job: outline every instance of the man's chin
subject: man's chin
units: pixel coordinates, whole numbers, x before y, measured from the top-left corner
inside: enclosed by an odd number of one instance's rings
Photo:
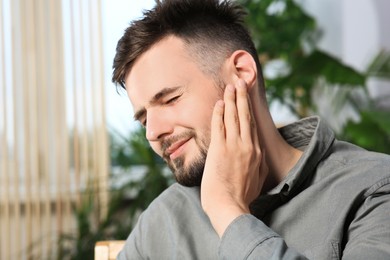
[[[180,184],[184,186],[190,187],[199,186],[201,185],[202,177],[203,176],[204,164],[203,162],[198,160],[194,162],[190,165],[186,167],[182,165],[178,166],[180,165],[175,164],[174,166],[170,165],[171,170],[174,174],[176,181]]]
[[[199,175],[194,175],[185,173],[177,174],[177,171],[175,174],[176,181],[180,184],[187,187],[198,187],[201,185],[202,177],[202,173],[199,177]]]
[[[190,187],[199,186],[201,185],[203,173],[207,155],[207,149],[205,149],[200,146],[199,153],[196,157],[195,155],[184,157],[185,156],[179,157],[172,161],[167,161],[170,168],[174,174],[176,181],[180,184],[184,186]]]

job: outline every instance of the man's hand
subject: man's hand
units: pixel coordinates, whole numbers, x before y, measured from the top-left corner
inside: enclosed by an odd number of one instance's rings
[[[216,103],[213,113],[211,125],[211,140],[205,165],[201,187],[201,200],[202,206],[217,233],[221,237],[229,224],[236,218],[243,214],[249,213],[249,205],[259,194],[263,185],[267,172],[261,151],[258,138],[257,131],[245,82],[242,80],[238,80],[235,86],[227,85],[224,94],[224,101],[220,100]]]

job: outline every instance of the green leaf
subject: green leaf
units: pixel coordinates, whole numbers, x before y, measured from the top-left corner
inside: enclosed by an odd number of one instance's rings
[[[345,127],[341,138],[349,141],[367,149],[373,151],[381,152],[390,154],[390,112],[380,111],[371,111],[367,112],[361,112],[361,121],[356,123],[351,121],[349,121]]]
[[[368,75],[371,76],[383,78],[390,79],[390,51],[381,50],[377,55],[376,55],[368,67],[367,72]]]
[[[308,57],[297,62],[296,66],[296,70],[298,70],[315,75],[319,77],[324,77],[328,83],[333,84],[337,84],[354,86],[358,86],[360,87],[364,85],[366,79],[364,75],[358,72],[352,68],[346,65],[342,64],[339,60],[320,50],[316,50],[308,56]]]
[[[380,129],[390,137],[390,111],[382,110],[370,110],[372,111],[367,111],[362,114],[369,118],[376,124],[377,124]]]

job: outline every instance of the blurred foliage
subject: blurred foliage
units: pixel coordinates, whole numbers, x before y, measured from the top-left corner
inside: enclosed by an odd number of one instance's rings
[[[350,120],[344,129],[344,135],[345,139],[349,140],[353,140],[357,145],[364,147],[369,150],[381,152],[386,153],[390,153],[390,143],[389,139],[390,135],[390,116],[388,111],[372,110],[365,111],[361,111],[361,122],[356,123]]]
[[[73,209],[77,223],[77,228],[76,232],[65,234],[60,238],[59,244],[58,259],[74,259],[81,260],[94,258],[94,247],[96,242],[102,240],[125,240],[129,234],[136,222],[139,214],[146,209],[151,202],[156,197],[173,182],[172,178],[161,158],[153,152],[145,138],[145,133],[143,129],[131,133],[129,138],[122,136],[118,133],[114,133],[110,135],[111,145],[110,149],[112,166],[114,172],[116,168],[120,173],[113,173],[110,178],[111,183],[110,198],[108,205],[108,214],[102,221],[96,221],[98,207],[94,198],[96,192],[90,184],[82,198],[82,205]],[[122,179],[123,174],[130,178]]]
[[[258,52],[260,60],[263,66],[266,86],[270,102],[276,99],[289,107],[292,111],[300,117],[308,116],[314,106],[312,102],[311,91],[319,80],[324,80],[330,84],[342,84],[351,87],[362,87],[365,82],[365,76],[345,65],[335,58],[316,47],[321,35],[314,19],[304,12],[302,8],[293,0],[241,0],[248,13],[246,21]],[[273,69],[275,75],[268,76],[266,72],[268,67],[276,62],[282,66]]]
[[[131,205],[129,208],[131,218],[138,212],[143,211],[152,201],[156,197],[171,184],[173,183],[173,178],[166,166],[164,161],[153,151],[145,137],[145,128],[141,128],[137,131],[132,132],[128,138],[122,136],[118,133],[115,134],[120,139],[111,138],[111,160],[113,168],[116,166],[125,172],[131,168],[137,166],[145,167],[145,175],[140,178],[131,179],[122,186],[119,190],[123,195],[123,192],[133,191],[136,193],[132,196]]]
[[[258,52],[264,71],[264,76],[268,98],[270,103],[278,101],[288,107],[299,119],[317,113],[316,101],[313,97],[313,90],[320,84],[325,85],[329,88],[334,88],[341,95],[335,95],[340,109],[347,101],[360,117],[360,121],[356,122],[349,120],[338,134],[339,138],[356,144],[370,150],[390,153],[390,136],[388,128],[390,121],[390,112],[388,108],[378,106],[378,101],[371,98],[367,89],[366,81],[368,77],[378,77],[390,79],[390,52],[381,51],[375,58],[365,73],[361,73],[346,65],[336,58],[320,50],[317,46],[322,34],[316,23],[315,19],[306,13],[296,1],[290,0],[240,0],[248,12],[246,21]],[[366,95],[357,99],[354,93],[358,90]],[[360,104],[363,98],[365,105]],[[273,73],[266,73],[271,69]],[[385,97],[389,101],[390,97]]]
[[[360,121],[358,122],[349,121],[346,125],[343,132],[343,138],[352,142],[369,150],[390,154],[390,107],[389,109],[390,94],[382,95],[374,100],[370,99],[369,95],[366,95],[367,102],[359,102],[355,99],[352,98],[355,105],[355,109],[360,112]],[[367,71],[367,75],[387,82],[390,86],[390,51],[381,50],[368,67]],[[387,106],[381,106],[382,100],[385,104],[387,101]],[[367,103],[367,105],[362,105],[362,103]]]
[[[369,66],[368,67],[368,74],[371,76],[377,77],[385,79],[390,80],[390,51],[381,50],[373,60]]]

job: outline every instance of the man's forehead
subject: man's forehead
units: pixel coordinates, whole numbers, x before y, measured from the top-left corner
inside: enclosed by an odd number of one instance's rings
[[[157,69],[163,65],[169,65],[171,62],[178,61],[182,62],[187,61],[191,61],[190,57],[187,53],[184,42],[179,38],[172,36],[168,36],[156,43],[139,56],[134,62],[130,70],[126,74],[125,78],[126,88],[129,84],[128,80],[137,75],[141,72],[145,72],[143,70],[152,68]],[[145,71],[152,75],[153,71]]]
[[[131,69],[127,74],[125,78],[125,83],[127,91],[133,104],[134,102],[131,97],[142,96],[148,91],[153,89],[155,92],[159,91],[158,88],[171,87],[182,84],[183,79],[190,76],[194,68],[199,67],[188,54],[185,50],[184,44],[182,40],[176,37],[170,36],[172,37],[167,37],[157,43],[139,57],[134,63]]]

